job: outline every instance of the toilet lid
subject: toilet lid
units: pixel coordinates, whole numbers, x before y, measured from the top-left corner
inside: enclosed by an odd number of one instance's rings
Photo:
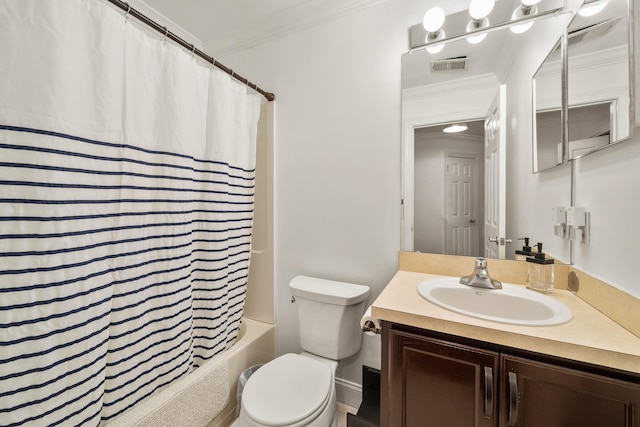
[[[242,409],[248,416],[259,424],[269,426],[291,425],[306,419],[323,409],[326,405],[331,393],[332,385],[332,374],[329,366],[315,360],[296,354],[286,354],[275,359],[256,370],[247,382],[242,395]]]

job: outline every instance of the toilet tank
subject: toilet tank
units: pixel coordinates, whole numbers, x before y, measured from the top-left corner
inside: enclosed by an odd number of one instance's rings
[[[335,360],[343,359],[354,354],[360,349],[362,333],[359,322],[365,310],[365,303],[369,293],[369,287],[365,286],[304,276],[297,276],[290,281],[290,290],[296,301],[299,323],[301,345],[304,350],[319,356]]]

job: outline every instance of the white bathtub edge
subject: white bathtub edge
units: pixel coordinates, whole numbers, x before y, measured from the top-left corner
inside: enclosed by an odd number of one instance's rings
[[[229,363],[229,372],[230,390],[229,403],[217,417],[209,423],[206,427],[228,427],[235,420],[236,406],[237,406],[236,397],[238,381],[240,374],[246,369],[256,364],[266,363],[275,357],[275,325],[258,321],[247,318],[243,318],[243,330],[239,340],[225,353]]]

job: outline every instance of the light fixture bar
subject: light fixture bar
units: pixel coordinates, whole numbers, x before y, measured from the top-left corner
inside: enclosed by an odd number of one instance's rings
[[[540,20],[552,16],[559,16],[564,8],[560,7],[537,13],[538,14],[504,22],[492,25],[483,29],[475,31],[469,33],[465,32],[456,34],[436,41],[417,44],[409,49],[409,53],[419,50],[421,50],[431,45],[445,43],[465,39],[471,36],[476,36],[499,30],[504,28],[508,28],[514,25],[523,24]]]

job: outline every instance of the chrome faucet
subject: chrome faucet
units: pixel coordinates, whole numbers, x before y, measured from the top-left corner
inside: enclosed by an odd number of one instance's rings
[[[475,270],[472,274],[460,278],[460,283],[468,286],[491,289],[502,289],[502,284],[498,281],[490,278],[487,268],[487,263],[486,259],[482,257],[478,257],[475,261]]]

